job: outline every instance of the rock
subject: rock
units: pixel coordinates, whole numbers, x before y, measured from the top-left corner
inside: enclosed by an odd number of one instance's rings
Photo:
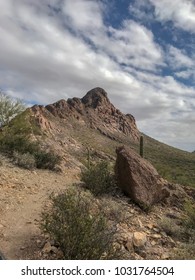
[[[42,250],[44,252],[42,253],[47,253],[51,252],[52,248],[51,244],[49,243],[51,242],[46,242]]]
[[[154,204],[164,199],[170,195],[169,192],[155,168],[146,160],[140,156],[132,149],[123,146],[116,149],[117,157],[115,167],[115,172],[119,187],[136,203],[141,207],[146,209],[150,207]]]
[[[99,87],[90,90],[83,98],[69,98],[66,102],[65,100],[61,100],[51,105],[47,105],[44,109],[44,117],[51,113],[54,116],[63,119],[67,119],[70,117],[75,119],[79,122],[92,128],[98,130],[101,134],[105,135],[110,138],[114,139],[114,134],[115,132],[124,134],[130,136],[133,140],[138,141],[140,133],[137,128],[135,120],[133,116],[129,114],[125,115],[116,108],[114,106],[110,101],[105,90]],[[40,105],[38,110],[42,112],[43,109]],[[51,122],[47,126],[52,129]],[[35,107],[32,108],[35,110]],[[45,122],[43,122],[45,125],[46,126]],[[48,118],[44,118],[44,120]]]
[[[169,236],[168,235],[167,240],[168,242],[171,247],[175,247],[176,246],[176,242]]]
[[[168,253],[163,253],[161,256],[162,261],[163,260],[166,260],[170,258],[168,257],[170,257]]]
[[[159,234],[153,234],[152,237],[156,239],[159,239],[163,237]]]
[[[133,245],[132,240],[128,240],[126,244],[125,243],[125,247],[130,253],[133,249]]]
[[[134,246],[138,248],[140,248],[144,247],[147,241],[147,237],[145,233],[143,232],[134,232],[133,235],[133,240],[132,238],[133,244]]]
[[[149,223],[145,225],[147,226],[146,227],[150,229],[153,229],[154,225],[155,224]]]

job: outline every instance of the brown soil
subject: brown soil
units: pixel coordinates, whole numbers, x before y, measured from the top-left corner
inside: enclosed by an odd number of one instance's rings
[[[36,170],[32,171],[19,168],[15,166],[6,159],[1,156],[0,159],[0,189],[1,193],[0,202],[0,249],[7,259],[32,259],[37,258],[36,253],[38,252],[41,245],[41,232],[39,228],[40,215],[51,193],[66,189],[68,185],[71,185],[72,183],[77,181],[77,174],[72,170],[70,170],[65,173],[57,173],[45,170]]]

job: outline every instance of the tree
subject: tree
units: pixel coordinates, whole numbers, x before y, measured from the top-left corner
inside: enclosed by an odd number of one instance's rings
[[[25,110],[25,106],[23,102],[19,99],[14,99],[5,93],[0,90],[0,127],[8,124],[12,118],[13,118],[20,113]]]

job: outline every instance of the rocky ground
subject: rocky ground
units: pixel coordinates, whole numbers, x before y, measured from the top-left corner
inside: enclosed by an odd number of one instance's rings
[[[42,238],[39,226],[40,215],[48,199],[50,193],[65,190],[67,186],[78,180],[77,176],[74,172],[70,170],[62,174],[44,170],[35,170],[31,171],[19,168],[15,166],[6,159],[1,156],[0,161],[1,164],[0,169],[0,190],[1,194],[0,201],[0,249],[4,254],[7,259],[31,259],[38,258],[37,254],[42,245]]]
[[[19,168],[15,166],[7,159],[1,156],[0,159],[0,189],[1,193],[0,204],[0,249],[4,254],[7,259],[51,259],[60,258],[60,251],[50,239],[42,234],[39,227],[40,223],[40,216],[45,206],[47,206],[49,194],[53,192],[58,192],[67,188],[71,185],[79,180],[78,171],[69,170],[65,173],[59,173],[43,170],[35,170],[31,171]],[[159,204],[155,206],[147,213],[143,212],[140,208],[129,201],[129,199],[119,195],[118,197],[110,198],[104,198],[108,207],[115,208],[115,213],[118,217],[118,221],[116,239],[116,245],[126,252],[129,258],[136,259],[167,259],[172,258],[173,254],[181,244],[181,240],[179,241],[175,235],[171,237],[166,233],[169,231],[163,229],[161,225],[166,218],[170,220],[171,226],[177,230],[183,213],[179,207]]]

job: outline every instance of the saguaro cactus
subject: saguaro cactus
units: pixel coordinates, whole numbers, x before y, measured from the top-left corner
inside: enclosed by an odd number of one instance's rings
[[[88,169],[90,169],[90,150],[88,146],[87,148],[87,161]]]
[[[140,136],[140,155],[143,159],[144,155],[144,141],[143,136]]]

